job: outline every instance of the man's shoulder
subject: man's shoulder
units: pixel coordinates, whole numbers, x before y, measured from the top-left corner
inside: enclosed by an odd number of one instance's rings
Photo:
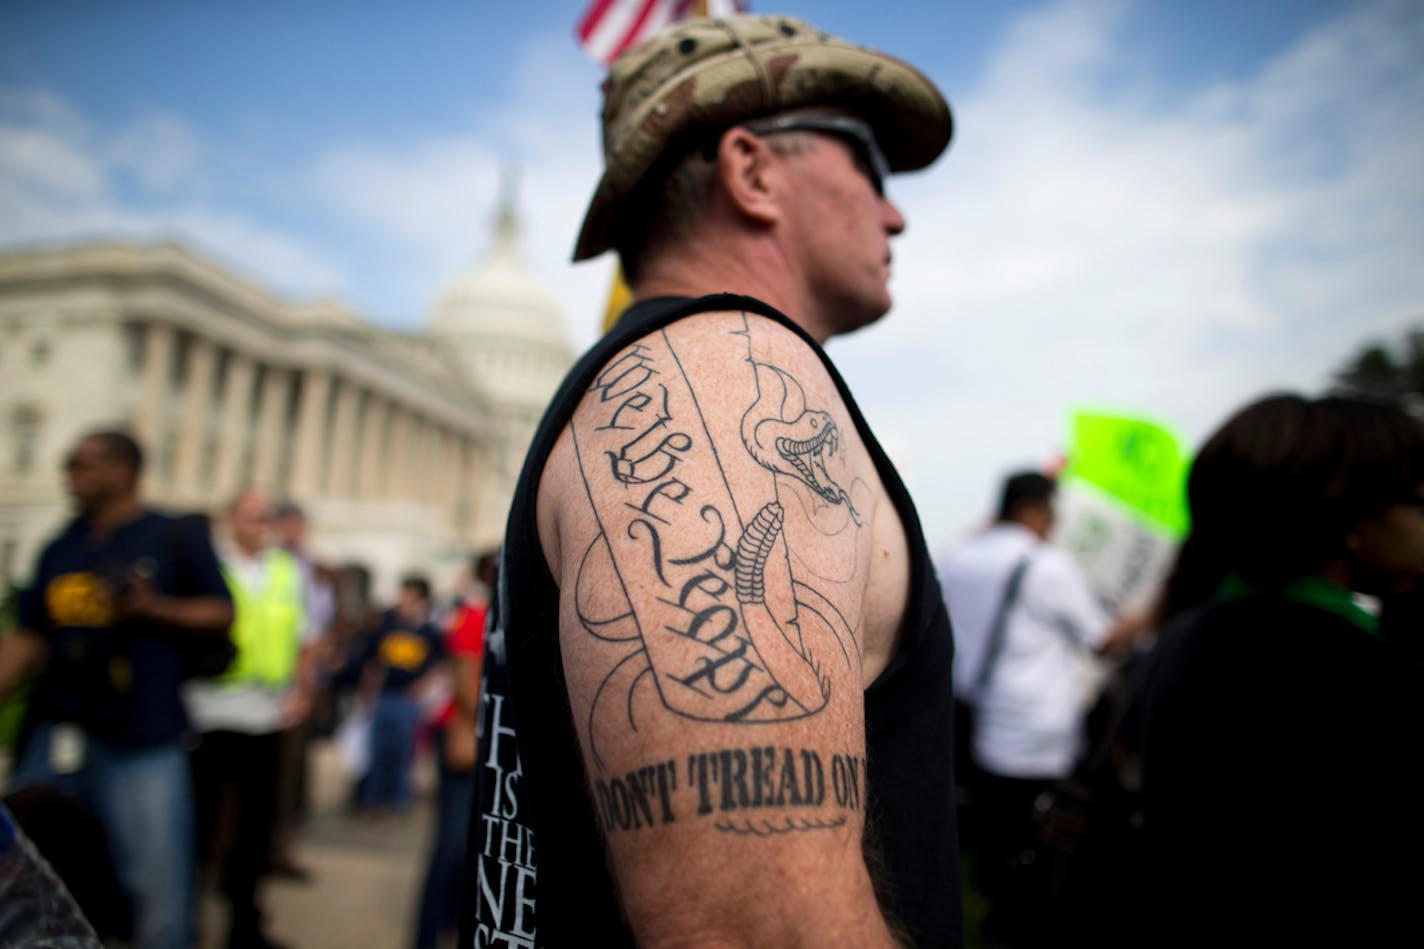
[[[137,546],[152,547],[156,545],[165,547],[171,543],[177,531],[183,529],[187,520],[165,510],[145,507],[141,510],[134,519],[118,528],[115,533],[115,543],[120,546]]]
[[[762,334],[795,339],[819,355],[820,347],[792,316],[755,297],[727,292],[696,297],[669,296],[640,301],[632,306],[609,333],[585,354],[584,369],[604,367],[619,358],[629,349],[649,340],[673,333],[685,341],[717,340],[726,333],[729,320],[758,325]]]
[[[37,563],[41,565],[52,556],[70,546],[79,543],[85,530],[85,522],[81,517],[75,516],[65,522],[46,542],[40,551]]]
[[[1033,554],[1034,570],[1041,577],[1046,577],[1057,583],[1069,584],[1085,589],[1089,586],[1087,577],[1078,563],[1069,551],[1060,546],[1050,543],[1043,543],[1038,545]]]
[[[180,515],[166,509],[151,507],[143,507],[129,526],[137,530],[171,529],[173,525],[181,522],[186,523],[195,519],[195,515]]]
[[[565,378],[564,390],[551,406],[544,425],[554,420],[564,432],[571,420],[592,405],[606,408],[612,413],[600,430],[618,431],[640,418],[661,419],[669,391],[682,387],[692,391],[699,414],[742,413],[747,407],[725,399],[705,398],[721,384],[745,374],[755,384],[775,376],[788,399],[805,401],[802,383],[813,375],[828,388],[834,388],[823,372],[829,361],[816,343],[787,317],[751,298],[722,294],[703,298],[663,298],[649,302],[663,305],[659,312],[634,310],[607,336],[586,353]],[[711,308],[691,311],[674,304],[706,305]],[[739,301],[758,304],[759,310],[736,306]],[[671,319],[665,319],[668,310],[679,310]]]
[[[941,571],[976,570],[995,565],[1010,568],[1027,556],[1036,557],[1039,546],[1028,532],[1000,524],[991,526],[977,533],[949,549],[939,560]]]

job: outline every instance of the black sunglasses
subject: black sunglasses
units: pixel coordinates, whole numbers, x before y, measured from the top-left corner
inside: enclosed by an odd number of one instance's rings
[[[850,145],[858,168],[872,184],[877,194],[884,196],[884,182],[890,173],[889,165],[868,124],[858,118],[832,115],[792,115],[760,122],[746,123],[742,126],[758,137],[794,131],[812,131],[837,136]]]

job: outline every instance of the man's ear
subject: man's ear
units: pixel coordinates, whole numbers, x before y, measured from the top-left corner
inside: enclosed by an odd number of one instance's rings
[[[763,139],[740,127],[734,127],[723,134],[719,142],[717,154],[717,175],[724,192],[732,205],[739,213],[759,223],[772,224],[780,219],[787,180],[784,166]]]

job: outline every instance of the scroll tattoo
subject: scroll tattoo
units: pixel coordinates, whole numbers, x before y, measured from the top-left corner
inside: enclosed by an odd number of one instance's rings
[[[598,375],[571,426],[580,472],[601,528],[583,555],[575,582],[575,606],[582,629],[598,640],[609,665],[586,712],[586,742],[596,770],[606,770],[601,746],[637,729],[645,716],[666,712],[700,721],[753,724],[790,721],[819,713],[832,697],[831,662],[857,671],[860,653],[855,631],[816,576],[796,576],[788,547],[783,490],[811,491],[819,508],[837,507],[860,530],[862,518],[834,471],[846,469],[844,446],[830,412],[807,406],[804,388],[789,372],[755,357],[754,329],[744,321],[726,342],[746,352],[747,406],[740,420],[740,445],[768,476],[762,499],[744,489],[734,500],[722,465],[710,436],[697,393],[665,331],[627,349]],[[765,834],[841,825],[836,821],[781,820],[752,824],[725,822],[722,829]],[[676,771],[657,765],[663,814],[671,814],[666,798],[677,785]],[[626,581],[635,575],[656,592],[630,599]],[[798,493],[795,509],[805,512],[808,502]]]

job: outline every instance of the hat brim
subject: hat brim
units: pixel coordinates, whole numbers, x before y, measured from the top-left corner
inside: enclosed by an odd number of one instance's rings
[[[933,82],[908,63],[879,52],[822,36],[823,40],[810,44],[803,39],[758,47],[754,59],[741,47],[681,71],[666,84],[669,88],[649,97],[629,120],[631,130],[611,153],[584,218],[572,260],[586,260],[609,250],[630,198],[670,148],[688,140],[690,133],[719,131],[758,117],[800,108],[822,106],[848,109],[870,123],[892,171],[910,171],[928,166],[946,149],[954,126],[949,106]],[[695,95],[698,88],[717,89],[725,94],[702,102]],[[678,101],[677,109],[668,109],[668,101]]]

